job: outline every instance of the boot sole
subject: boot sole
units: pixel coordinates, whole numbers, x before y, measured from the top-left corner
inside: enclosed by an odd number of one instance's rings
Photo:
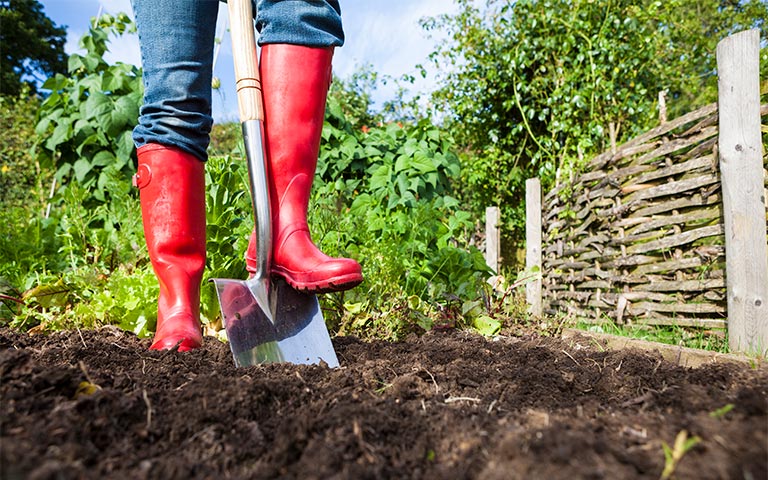
[[[362,283],[363,279],[362,276],[356,275],[339,277],[322,282],[317,282],[313,283],[307,282],[298,282],[279,272],[280,276],[285,279],[288,284],[293,288],[298,291],[305,293],[315,294],[330,293],[349,290]]]
[[[150,346],[150,350],[173,350],[175,349],[180,352],[190,351],[202,347],[202,341],[195,338],[191,338],[183,336],[172,336],[157,340]]]

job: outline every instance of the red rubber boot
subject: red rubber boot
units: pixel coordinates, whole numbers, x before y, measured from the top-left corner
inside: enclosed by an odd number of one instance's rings
[[[140,199],[145,236],[152,265],[160,285],[157,326],[151,349],[159,350],[172,348],[178,344],[178,351],[185,351],[200,347],[202,340],[200,325],[200,289],[205,260],[206,235],[204,163],[192,155],[177,149],[150,143],[138,149],[138,168],[133,182],[140,190]]]
[[[307,210],[318,157],[327,93],[331,78],[332,48],[313,48],[283,44],[270,44],[262,47],[260,65],[264,98],[266,143],[269,160],[270,197],[272,201],[272,220],[273,242],[272,273],[282,276],[294,289],[317,293],[346,290],[360,284],[363,279],[360,265],[353,259],[328,257],[312,243],[307,223]],[[246,258],[247,269],[253,273],[255,269],[255,234],[252,234]]]

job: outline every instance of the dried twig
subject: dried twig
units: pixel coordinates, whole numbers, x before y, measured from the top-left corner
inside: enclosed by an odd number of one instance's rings
[[[430,377],[434,385],[436,394],[440,393],[439,392],[439,387],[432,373],[425,369],[423,369]]]
[[[578,361],[570,354],[565,350],[563,348],[562,353],[563,353],[571,359],[576,365],[580,367],[580,365]]]
[[[94,384],[95,385],[88,373],[85,365],[83,361],[81,359],[78,363],[79,367],[83,373],[86,379],[90,384]]]
[[[473,397],[450,397],[444,400],[446,404],[450,403],[454,403],[462,401],[468,401],[476,403],[480,403],[481,399]]]
[[[76,329],[78,333],[82,343],[85,348],[88,348],[86,343],[83,337],[80,329],[78,328]]]
[[[151,426],[152,416],[152,409],[151,405],[146,389],[142,389],[142,396],[145,403],[147,407],[147,418],[146,429],[148,432]]]

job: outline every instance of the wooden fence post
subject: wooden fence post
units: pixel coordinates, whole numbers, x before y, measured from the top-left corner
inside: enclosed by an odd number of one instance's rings
[[[717,45],[717,54],[719,101],[719,140],[718,149],[722,187],[726,257],[726,274],[729,346],[732,351],[764,353],[768,350],[768,249],[766,242],[766,214],[762,157],[759,79],[759,31],[754,29],[728,36]]]
[[[500,242],[499,222],[500,224],[500,209],[497,207],[486,207],[486,220],[485,224],[486,236],[486,246],[485,257],[486,263],[497,276],[499,273]]]
[[[529,306],[529,313],[534,317],[542,317],[542,282],[541,278],[542,256],[542,204],[541,185],[539,179],[535,178],[526,180],[526,272],[535,272],[536,278],[526,284],[526,299]]]

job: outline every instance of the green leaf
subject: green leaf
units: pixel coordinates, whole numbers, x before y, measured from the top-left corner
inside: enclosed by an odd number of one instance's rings
[[[409,138],[403,146],[402,148],[404,155],[408,156],[412,156],[419,148],[418,141],[414,138]]]
[[[88,174],[92,169],[91,163],[85,158],[81,158],[73,164],[73,168],[76,181],[83,182]]]
[[[502,324],[501,322],[490,317],[486,315],[480,315],[473,320],[473,327],[481,334],[487,336],[491,336],[496,335],[500,331]]]
[[[99,133],[94,133],[87,137],[77,146],[76,153],[81,156],[83,155],[83,150],[87,147],[91,145],[100,145],[100,137]]]
[[[362,193],[355,198],[350,207],[350,214],[354,216],[364,216],[371,206],[373,202],[371,195],[367,193]]]
[[[399,155],[396,160],[395,165],[394,172],[397,173],[411,168],[411,158],[406,155]]]
[[[105,117],[109,115],[113,107],[112,103],[108,96],[101,92],[97,91],[92,91],[83,105],[81,109],[82,115],[87,118],[94,118],[101,122]]]
[[[68,59],[68,71],[71,73],[77,72],[76,71],[81,68],[85,68],[82,56],[77,54],[71,54]],[[47,86],[44,84],[44,88],[50,89],[51,85]]]
[[[99,174],[97,182],[97,190],[102,197],[106,191],[107,192],[109,184],[112,179],[107,169],[103,169]]]
[[[40,120],[35,127],[35,133],[40,136],[44,135],[47,131],[53,119],[47,116],[40,119]]]
[[[376,169],[371,176],[369,182],[371,190],[379,190],[386,189],[390,183],[391,175],[391,167],[387,165],[382,165]]]
[[[26,301],[34,299],[45,308],[50,308],[54,306],[62,307],[66,305],[67,296],[71,290],[70,286],[66,285],[63,279],[59,279],[53,284],[39,285],[27,291],[22,295],[22,299]]]
[[[116,152],[116,156],[118,160],[118,168],[122,168],[123,166],[127,165],[130,160],[135,147],[132,134],[132,130],[126,130],[120,134],[116,140],[117,149]]]
[[[71,134],[71,121],[65,120],[56,125],[51,135],[48,139],[45,144],[45,148],[51,151],[56,151],[57,147],[61,144],[68,140]]]
[[[116,159],[115,155],[111,151],[103,150],[95,154],[91,162],[92,166],[104,166],[113,165]]]
[[[127,127],[133,124],[138,117],[139,111],[138,105],[129,97],[122,96],[115,101],[109,116],[105,118],[105,122],[104,126],[109,136],[114,137],[118,135]]]
[[[329,99],[327,106],[327,110],[330,115],[338,119],[343,119],[344,115],[341,106],[338,101],[333,101]]]
[[[412,163],[412,167],[419,171],[419,173],[423,174],[436,171],[437,170],[434,164],[427,154],[422,151],[417,151],[414,155]]]
[[[735,408],[734,404],[729,403],[722,407],[714,411],[709,413],[709,416],[713,418],[722,418],[724,417],[731,411]]]

